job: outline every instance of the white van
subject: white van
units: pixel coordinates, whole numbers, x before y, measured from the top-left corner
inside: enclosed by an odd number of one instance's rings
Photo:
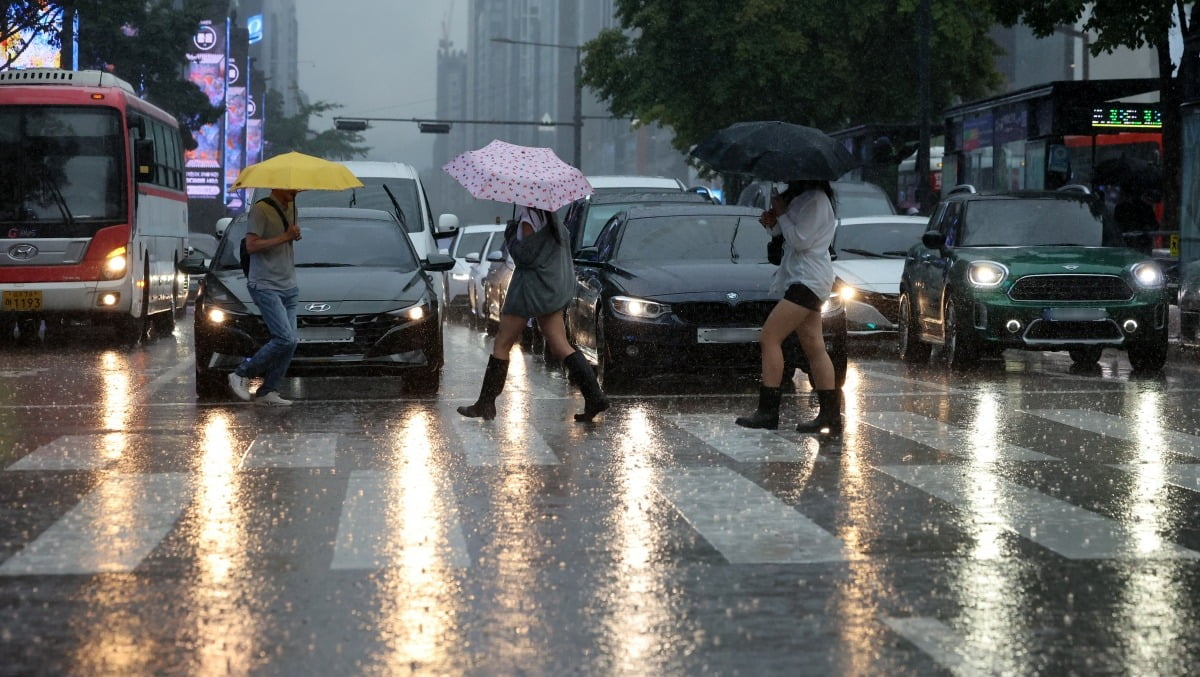
[[[458,226],[458,218],[452,214],[441,214],[435,223],[424,187],[415,168],[405,163],[382,161],[340,161],[365,185],[359,188],[336,191],[304,190],[297,195],[297,207],[356,207],[382,210],[395,213],[404,225],[420,258],[424,260],[431,253],[438,253],[435,235],[452,233]],[[269,190],[256,189],[250,201],[255,201],[269,194]]]

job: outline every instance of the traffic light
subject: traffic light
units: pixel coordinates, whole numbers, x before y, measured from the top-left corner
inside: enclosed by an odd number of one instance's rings
[[[339,131],[360,132],[364,131],[368,128],[368,124],[367,120],[359,119],[335,119],[335,128]]]
[[[437,134],[448,134],[452,124],[445,122],[418,122],[419,131],[422,133]]]

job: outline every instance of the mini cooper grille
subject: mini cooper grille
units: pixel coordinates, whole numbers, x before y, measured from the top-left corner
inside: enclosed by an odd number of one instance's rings
[[[1030,325],[1025,335],[1025,339],[1031,343],[1082,340],[1119,340],[1122,336],[1121,331],[1113,321],[1091,322],[1083,322],[1065,321],[1049,322],[1038,320]]]
[[[1037,275],[1020,278],[1016,281],[1008,295],[1015,301],[1124,301],[1133,298],[1132,289],[1119,277],[1107,275]]]
[[[709,327],[718,326],[761,326],[775,306],[776,301],[767,300],[736,303],[706,302],[672,303],[671,307],[674,314],[684,322],[690,324]]]

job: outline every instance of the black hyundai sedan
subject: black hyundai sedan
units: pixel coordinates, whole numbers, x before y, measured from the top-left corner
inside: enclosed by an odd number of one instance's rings
[[[455,261],[449,256],[434,253],[422,262],[396,216],[380,210],[337,208],[300,208],[297,218],[304,236],[293,245],[300,298],[297,315],[298,345],[287,375],[400,376],[406,392],[427,396],[438,391],[443,363],[442,326],[444,318],[429,271],[448,271]],[[245,213],[229,224],[209,267],[194,258],[183,262],[185,272],[203,272],[195,307],[196,390],[201,398],[227,395],[226,375],[269,340],[267,328],[249,294],[238,256],[239,245],[248,227]]]
[[[581,249],[576,259],[577,290],[567,312],[568,329],[572,342],[595,363],[607,387],[626,385],[632,378],[657,373],[711,372],[715,369],[757,374],[761,364],[758,335],[776,300],[768,294],[776,268],[765,258],[769,235],[759,222],[760,209],[708,204],[674,204],[665,206],[641,207],[619,212],[606,223],[593,246]],[[844,383],[846,368],[846,316],[838,297],[833,296],[823,308],[824,333],[839,387]],[[807,363],[794,334],[784,344],[785,366],[807,371]]]

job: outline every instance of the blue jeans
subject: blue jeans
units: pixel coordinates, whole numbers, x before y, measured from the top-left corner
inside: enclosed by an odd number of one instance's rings
[[[261,375],[265,378],[255,396],[261,396],[278,389],[287,370],[297,345],[297,321],[298,289],[294,288],[284,291],[249,287],[251,298],[258,307],[271,339],[251,357],[245,360],[236,370],[237,375],[251,378]]]

